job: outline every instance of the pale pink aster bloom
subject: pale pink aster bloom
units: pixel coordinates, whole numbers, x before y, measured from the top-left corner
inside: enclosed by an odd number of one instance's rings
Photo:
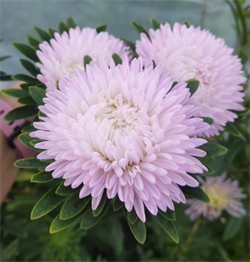
[[[56,178],[62,177],[65,181],[64,185],[74,188],[82,186],[78,197],[82,198],[92,194],[92,209],[95,210],[99,204],[105,189],[110,200],[117,195],[120,200],[125,203],[126,210],[130,211],[134,208],[138,216],[143,222],[146,220],[144,206],[155,216],[159,209],[165,211],[169,208],[174,209],[173,201],[185,203],[186,199],[178,185],[184,186],[197,187],[199,183],[187,173],[201,173],[206,169],[196,157],[203,157],[207,153],[195,147],[205,144],[206,140],[194,136],[210,127],[200,118],[194,118],[198,108],[193,105],[185,105],[190,95],[185,83],[179,83],[169,92],[173,82],[171,74],[165,74],[159,66],[154,69],[150,67],[143,69],[142,59],[134,59],[130,65],[128,59],[123,61],[122,65],[116,66],[111,58],[110,69],[105,61],[90,62],[85,71],[76,71],[72,78],[64,77],[59,83],[59,90],[48,91],[44,99],[45,105],[38,108],[49,117],[39,117],[45,122],[35,122],[34,126],[40,130],[30,133],[32,137],[40,138],[47,141],[36,144],[36,147],[46,150],[38,155],[38,159],[56,159],[45,171],[53,171],[52,176]]]
[[[214,119],[214,124],[202,134],[208,137],[218,135],[220,130],[223,130],[222,126],[225,126],[228,121],[233,122],[237,115],[229,110],[245,110],[239,103],[243,101],[244,94],[240,92],[243,88],[239,85],[247,81],[242,75],[240,59],[236,56],[232,56],[233,50],[227,47],[223,39],[217,38],[208,31],[193,27],[187,28],[188,26],[175,23],[172,30],[170,24],[161,25],[159,29],[155,31],[151,29],[149,31],[150,40],[143,32],[140,36],[141,40],[136,42],[136,52],[143,58],[145,66],[153,60],[157,65],[161,63],[165,72],[172,72],[175,81],[186,81],[193,78],[200,81],[200,85],[198,89],[187,103],[197,105],[200,109],[195,116],[208,117]]]
[[[83,28],[81,31],[79,27],[74,28],[76,29],[70,28],[69,33],[65,32],[61,35],[58,33],[54,33],[54,39],[51,39],[49,43],[45,41],[39,45],[40,50],[37,51],[37,55],[41,62],[36,64],[41,69],[41,74],[37,76],[38,80],[45,84],[49,90],[55,89],[57,85],[57,81],[61,79],[64,76],[72,76],[75,69],[84,70],[84,66],[83,59],[86,54],[91,57],[94,62],[97,59],[104,59],[108,64],[113,54],[116,53],[122,58],[128,56],[129,52],[128,47],[121,40],[116,38],[112,35],[110,35],[106,32],[97,33],[96,29],[88,28]]]
[[[242,189],[239,186],[238,181],[232,181],[230,178],[226,179],[226,173],[224,173],[220,176],[214,177],[208,177],[204,180],[200,177],[197,179],[202,183],[201,187],[210,199],[210,203],[205,203],[197,200],[189,199],[188,198],[187,203],[192,205],[184,212],[188,215],[190,215],[190,219],[193,220],[197,219],[201,215],[211,220],[217,219],[221,214],[223,210],[227,211],[230,215],[236,217],[240,217],[246,214],[246,212],[243,207],[240,199],[246,198],[246,195],[242,193]]]

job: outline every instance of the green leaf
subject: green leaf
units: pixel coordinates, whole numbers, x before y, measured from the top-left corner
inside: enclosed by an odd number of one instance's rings
[[[38,105],[42,105],[44,104],[43,99],[46,95],[46,91],[43,89],[36,86],[30,86],[29,88],[29,92],[32,97],[37,103]]]
[[[9,244],[3,248],[1,248],[1,261],[13,261],[17,260],[15,258],[18,254],[19,238],[17,238],[11,242],[9,243],[11,244]]]
[[[9,81],[13,80],[11,75],[7,75],[5,72],[1,71],[0,72],[0,80],[3,81]]]
[[[51,172],[42,171],[38,173],[33,175],[31,179],[31,182],[40,183],[46,183],[51,181],[55,179],[52,176],[52,172]]]
[[[156,21],[158,20],[152,19],[150,21],[154,30],[160,29],[160,22]]]
[[[63,220],[60,219],[60,216],[59,213],[53,221],[51,225],[49,230],[51,234],[59,232],[59,231],[63,230],[69,226],[74,222],[80,217],[83,215],[81,214],[79,214],[79,215],[72,218],[71,219]]]
[[[100,215],[105,205],[107,198],[106,192],[104,192],[101,200],[97,208],[98,209],[93,210],[93,214],[95,217]]]
[[[123,38],[120,38],[120,40],[122,40],[126,45],[130,47],[130,49],[134,51],[135,53],[135,48],[136,50],[135,45],[135,44]]]
[[[29,95],[27,91],[20,89],[11,88],[7,88],[2,90],[1,89],[1,93],[3,93],[5,95],[18,98],[27,96]]]
[[[156,66],[156,64],[154,60],[152,60],[153,66],[153,70]]]
[[[26,84],[20,84],[21,89],[22,89],[28,92],[28,89],[31,84],[30,84],[24,83]]]
[[[186,27],[188,28],[192,25],[187,21],[185,21],[181,24],[188,26]]]
[[[135,22],[130,23],[133,25],[139,34],[144,33],[149,37],[149,35],[147,31],[141,26]]]
[[[190,97],[196,92],[199,86],[200,82],[197,80],[190,80],[186,81],[187,83],[187,88],[189,88],[190,93]]]
[[[25,159],[20,159],[15,162],[14,165],[19,168],[43,168],[49,165],[50,163],[51,165],[51,161],[44,160],[40,160],[36,158],[27,158]]]
[[[33,125],[33,123],[31,123],[29,124],[22,129],[21,131],[22,133],[36,131],[37,130]]]
[[[51,211],[64,201],[66,198],[67,197],[60,196],[54,193],[58,185],[54,185],[48,192],[47,191],[44,195],[36,204],[33,209],[31,213],[31,219],[37,219],[45,215]]]
[[[18,136],[18,137],[21,142],[28,147],[32,149],[35,149],[33,145],[30,144],[31,141],[35,139],[33,137],[29,137],[31,136],[27,133],[23,133]]]
[[[51,38],[54,38],[54,35],[57,31],[56,30],[52,28],[48,28],[48,32]]]
[[[226,153],[227,151],[228,150],[224,147],[218,144],[209,142],[197,148],[204,150],[207,153],[206,157],[215,157],[220,156]]]
[[[37,68],[29,61],[24,59],[20,59],[20,61],[23,67],[32,75],[36,77],[39,72],[38,68]]]
[[[93,59],[89,56],[88,55],[84,56],[84,59],[83,59],[85,71],[86,71],[86,65],[90,63],[92,60]]]
[[[160,213],[159,212],[155,218],[158,223],[167,234],[178,244],[179,242],[179,237],[175,226],[174,223],[165,217]]]
[[[194,199],[201,201],[205,203],[209,203],[210,201],[209,197],[207,195],[201,188],[202,187],[195,187],[183,186],[179,186],[179,187],[185,195],[186,197]]]
[[[237,218],[233,217],[231,217],[228,222],[227,221],[226,227],[223,234],[223,240],[225,241],[230,239],[236,235],[239,231],[241,227],[242,223],[242,219]]]
[[[35,139],[33,138],[30,142],[31,145],[34,146],[38,143],[45,141],[44,140],[36,138]]]
[[[141,244],[145,244],[144,243],[146,239],[146,227],[144,223],[139,219],[138,218],[134,224],[130,223],[131,222],[127,219],[128,224],[132,233],[137,241]]]
[[[29,169],[27,170],[23,170],[19,171],[18,175],[15,181],[21,182],[22,181],[30,181],[31,177],[35,174],[34,173],[33,169]]]
[[[202,173],[199,175],[205,176],[210,175],[214,173],[214,171],[209,165],[205,164],[202,164],[207,167],[208,171]]]
[[[166,212],[165,212],[161,210],[157,211],[160,212],[161,215],[170,220],[175,221],[176,219],[175,215],[175,211],[173,211],[168,208]]]
[[[40,83],[39,80],[38,80],[35,78],[22,74],[15,74],[17,75],[13,75],[12,78],[12,79],[22,81],[33,84],[38,84]]]
[[[15,43],[17,42],[13,43],[13,46],[30,59],[36,62],[39,62],[40,61],[36,54],[36,49],[34,49],[34,48],[27,45],[20,43]]]
[[[69,28],[75,28],[77,26],[74,20],[70,17],[67,19],[67,24]]]
[[[137,220],[138,218],[136,213],[134,209],[134,208],[129,212],[127,212],[127,218],[131,224],[134,224]]]
[[[215,122],[214,121],[212,118],[206,117],[199,117],[202,118],[204,122],[209,123],[207,124],[211,125]]]
[[[224,130],[233,135],[239,137],[241,136],[239,132],[232,123],[228,122],[224,128]]]
[[[40,41],[33,37],[34,36],[28,35],[27,34],[27,38],[30,45],[36,49],[40,48],[39,47]]]
[[[20,104],[31,105],[37,105],[37,104],[31,96],[26,96],[28,97],[22,97],[17,100]]]
[[[62,34],[65,30],[68,34],[69,30],[68,24],[67,26],[64,22],[60,22],[59,25],[58,30],[59,28],[59,33]]]
[[[77,191],[79,190],[77,189],[73,189],[69,186],[66,187],[66,185],[65,187],[63,181],[58,187],[56,191],[56,194],[63,196],[67,196],[72,194],[76,192]]]
[[[107,25],[102,25],[96,28],[97,33],[104,32],[106,31]]]
[[[0,62],[1,62],[5,60],[10,58],[12,56],[2,56],[4,57],[0,57]]]
[[[113,203],[113,209],[115,212],[119,210],[121,210],[119,209],[123,206],[123,202],[120,201],[118,197],[116,197]]]
[[[12,121],[26,118],[37,114],[38,112],[39,111],[37,107],[30,105],[26,105],[28,106],[19,107],[12,110],[5,115],[4,119],[7,121]]]
[[[33,27],[34,29],[37,33],[41,39],[43,41],[47,41],[48,43],[51,38],[47,32],[37,27]]]
[[[98,223],[105,213],[107,209],[107,204],[106,204],[104,209],[100,215],[95,217],[94,215],[93,217],[92,209],[90,208],[85,212],[81,221],[81,226],[80,224],[81,229],[88,229],[92,227],[96,224]]]
[[[119,64],[122,64],[122,60],[118,54],[114,53],[112,56],[112,57],[114,61],[116,66]]]
[[[79,192],[75,192],[75,193],[69,196],[64,203],[62,209],[61,207],[60,215],[60,219],[65,220],[70,219],[74,217],[80,213],[87,205],[91,198],[92,197],[88,196],[82,199],[79,198]]]

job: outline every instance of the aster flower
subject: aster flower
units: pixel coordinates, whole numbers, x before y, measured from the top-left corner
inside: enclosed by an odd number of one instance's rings
[[[94,62],[97,59],[103,59],[108,63],[113,53],[117,53],[122,58],[128,56],[128,47],[120,40],[111,35],[106,32],[97,33],[96,29],[84,28],[81,31],[79,27],[75,28],[70,28],[69,33],[65,32],[61,35],[58,33],[54,33],[54,39],[51,39],[49,43],[45,41],[40,44],[39,47],[41,51],[37,50],[37,55],[41,62],[36,64],[40,69],[42,74],[37,76],[38,79],[47,86],[48,90],[56,89],[57,83],[63,76],[72,76],[75,69],[84,70],[83,59],[86,54],[91,57]]]
[[[202,215],[210,220],[214,220],[220,216],[223,210],[227,211],[230,215],[236,217],[240,217],[246,214],[246,212],[242,206],[240,199],[246,198],[246,195],[242,193],[242,189],[239,188],[238,181],[232,181],[230,178],[226,179],[226,173],[224,173],[220,176],[216,177],[208,177],[204,180],[198,176],[198,179],[202,185],[201,187],[210,199],[210,203],[206,203],[195,200],[188,199],[187,203],[192,205],[184,212],[188,215],[190,215],[190,219],[193,220],[197,219],[201,215]]]
[[[229,110],[234,110],[239,111],[245,109],[238,103],[243,101],[242,86],[239,85],[244,83],[246,79],[242,75],[240,59],[236,56],[232,55],[233,49],[228,48],[225,44],[223,39],[215,38],[209,31],[191,26],[188,29],[186,25],[175,23],[172,30],[170,25],[166,23],[165,25],[161,25],[159,29],[155,31],[151,29],[149,31],[150,40],[143,32],[140,36],[141,40],[136,42],[136,51],[143,59],[145,66],[153,60],[158,64],[162,63],[164,72],[172,72],[175,81],[186,81],[194,78],[200,81],[200,85],[198,89],[188,102],[189,104],[193,104],[199,107],[196,116],[209,117],[214,120],[214,124],[202,134],[208,137],[218,135],[220,130],[223,130],[222,126],[225,126],[228,121],[233,122],[237,115]]]
[[[46,141],[36,144],[37,148],[46,150],[38,155],[38,159],[56,159],[53,163],[46,167],[46,171],[53,171],[52,176],[56,178],[62,177],[65,181],[64,185],[74,188],[81,186],[79,197],[92,196],[92,209],[96,210],[105,191],[110,200],[117,195],[120,200],[125,203],[126,210],[130,211],[134,208],[139,218],[144,222],[146,221],[144,206],[155,216],[160,208],[164,212],[169,208],[174,211],[173,201],[185,203],[186,199],[178,185],[184,186],[197,187],[199,183],[187,173],[201,173],[206,169],[195,156],[202,157],[207,153],[195,147],[205,144],[206,140],[195,137],[198,133],[205,131],[210,126],[200,118],[194,118],[198,108],[193,105],[185,105],[190,95],[185,83],[179,83],[172,89],[173,80],[170,74],[164,74],[159,66],[154,69],[150,67],[143,69],[142,59],[134,59],[130,65],[128,59],[123,61],[122,65],[116,66],[111,58],[110,68],[104,60],[92,62],[87,66],[86,71],[76,71],[72,78],[66,77],[62,78],[59,83],[59,90],[48,91],[44,100],[45,105],[38,108],[48,117],[40,117],[43,122],[35,122],[34,126],[39,130],[30,135]]]

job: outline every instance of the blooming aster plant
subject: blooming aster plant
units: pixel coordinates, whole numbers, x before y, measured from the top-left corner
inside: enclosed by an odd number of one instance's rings
[[[227,211],[230,215],[236,217],[240,217],[246,214],[246,212],[243,207],[240,201],[241,199],[246,198],[246,195],[242,193],[242,189],[238,187],[239,185],[238,181],[233,181],[226,177],[226,173],[224,173],[220,176],[216,177],[208,177],[204,179],[198,176],[198,180],[201,182],[201,186],[204,191],[208,195],[210,199],[210,203],[202,203],[202,202],[190,199],[187,200],[187,204],[191,204],[191,206],[184,212],[188,215],[190,215],[190,219],[193,220],[197,219],[201,215],[211,220],[217,219],[221,215],[223,210]]]

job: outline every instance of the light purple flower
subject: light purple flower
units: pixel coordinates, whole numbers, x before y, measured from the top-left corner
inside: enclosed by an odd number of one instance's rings
[[[37,51],[37,55],[41,62],[36,64],[40,69],[42,74],[37,77],[40,81],[46,85],[49,90],[55,89],[57,85],[57,81],[61,79],[64,76],[72,76],[75,69],[84,70],[83,58],[86,54],[91,57],[94,62],[97,59],[104,59],[108,64],[111,57],[116,52],[121,58],[127,57],[129,53],[128,48],[121,40],[114,37],[106,32],[97,33],[96,29],[84,28],[81,31],[79,27],[74,28],[76,29],[70,28],[69,33],[65,32],[61,35],[58,33],[53,34],[55,39],[51,39],[49,43],[45,41],[40,44],[39,47],[41,51]]]
[[[194,27],[186,28],[188,26],[175,23],[172,30],[170,24],[161,25],[159,29],[155,31],[151,29],[149,30],[150,40],[143,32],[140,36],[141,40],[136,42],[136,52],[143,58],[145,66],[153,60],[157,65],[162,63],[164,72],[172,72],[175,81],[186,81],[194,78],[200,81],[200,87],[187,103],[197,105],[200,109],[195,116],[209,117],[214,120],[214,124],[206,131],[202,134],[208,137],[219,134],[219,130],[223,130],[222,126],[225,126],[228,121],[233,122],[237,115],[229,110],[234,110],[239,111],[244,109],[239,103],[243,101],[244,94],[240,92],[243,88],[239,85],[247,81],[242,75],[241,67],[242,67],[239,57],[232,55],[233,49],[228,48],[225,44],[223,39],[215,38],[209,31]]]
[[[201,186],[204,191],[210,198],[210,203],[204,203],[197,200],[192,200],[188,198],[187,203],[192,205],[184,212],[188,215],[190,215],[190,219],[193,220],[197,219],[201,215],[211,220],[217,219],[221,214],[223,210],[227,211],[230,215],[236,217],[240,217],[246,214],[246,212],[243,207],[240,199],[246,198],[246,195],[242,193],[242,189],[239,188],[238,181],[232,181],[230,178],[226,179],[226,173],[224,173],[220,176],[216,177],[208,177],[204,180],[198,176],[198,180],[203,184]]]
[[[142,221],[146,221],[144,206],[155,216],[159,209],[165,211],[169,208],[174,209],[173,201],[185,203],[186,199],[178,185],[184,186],[197,187],[199,183],[186,172],[201,173],[206,169],[195,156],[202,157],[206,155],[205,151],[195,148],[207,142],[206,140],[195,137],[198,133],[205,131],[209,126],[200,118],[194,118],[198,108],[193,105],[185,105],[190,95],[185,83],[179,83],[169,92],[173,82],[171,74],[164,74],[159,66],[154,69],[150,67],[143,69],[142,59],[135,59],[130,63],[125,59],[121,65],[116,66],[111,58],[110,69],[105,61],[90,62],[85,71],[76,71],[72,78],[64,77],[59,83],[59,90],[48,91],[44,99],[45,105],[38,108],[49,117],[39,117],[45,122],[35,122],[34,126],[40,130],[30,133],[32,137],[40,138],[47,141],[36,144],[36,147],[46,150],[38,155],[38,159],[56,159],[45,171],[53,171],[52,176],[56,178],[62,177],[65,181],[65,186],[82,187],[79,195],[80,199],[91,194],[92,198],[92,209],[95,210],[99,204],[105,189],[110,200],[117,195],[120,200],[125,203],[126,210],[130,211],[134,208],[138,216]]]

